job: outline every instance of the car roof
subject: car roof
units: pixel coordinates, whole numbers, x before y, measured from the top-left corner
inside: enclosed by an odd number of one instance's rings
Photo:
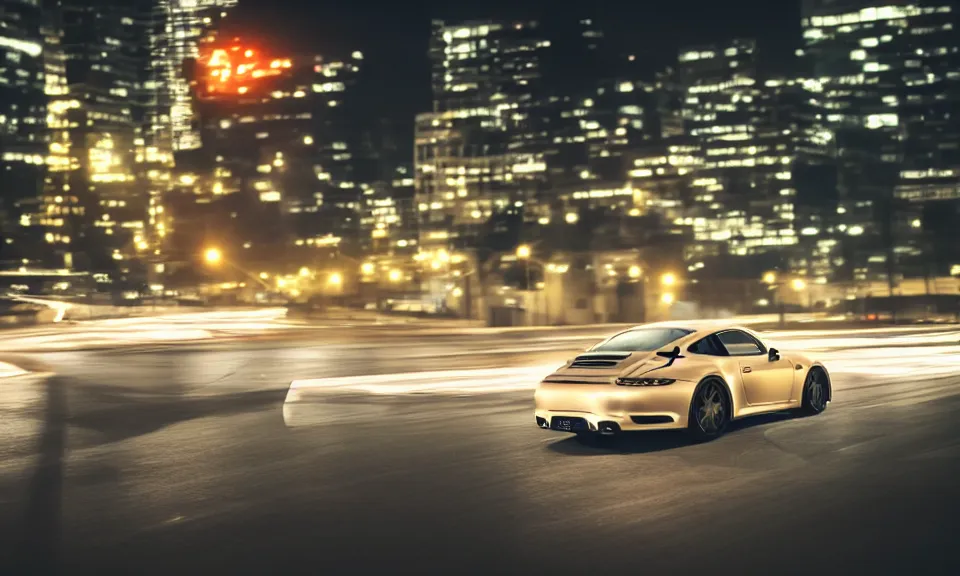
[[[628,329],[627,331],[655,328],[671,328],[684,330],[692,332],[683,338],[703,337],[716,332],[727,330],[740,330],[757,337],[757,335],[751,330],[724,320],[697,320],[693,321],[668,321],[641,325]]]

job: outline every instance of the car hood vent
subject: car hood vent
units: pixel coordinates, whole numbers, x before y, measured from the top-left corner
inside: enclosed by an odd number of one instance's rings
[[[587,353],[576,357],[569,367],[572,368],[606,368],[615,367],[626,359],[632,355],[629,352],[619,353],[599,352],[597,353]]]

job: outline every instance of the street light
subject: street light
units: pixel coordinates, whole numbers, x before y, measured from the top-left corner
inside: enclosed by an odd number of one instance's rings
[[[772,272],[768,272],[764,274],[762,279],[765,284],[772,285],[777,282],[777,277],[776,273]]]
[[[338,272],[334,272],[329,275],[328,280],[328,284],[334,287],[340,287],[343,283],[343,276]]]
[[[662,303],[666,305],[671,305],[675,300],[674,293],[666,292],[662,294],[661,299]]]
[[[395,283],[399,282],[402,278],[402,272],[398,269],[392,269],[389,273],[388,277],[390,281]]]
[[[532,250],[530,246],[526,244],[518,246],[516,250],[516,257],[520,260],[524,260],[525,280],[525,287],[527,291],[531,291],[530,262],[532,254]],[[529,323],[533,323],[532,314],[528,319]]]
[[[794,290],[798,292],[803,291],[806,287],[806,282],[802,279],[797,278],[797,279],[792,280],[791,285]]]
[[[676,276],[672,273],[666,273],[661,276],[661,282],[663,286],[673,286],[676,284],[677,280]]]
[[[628,272],[629,278],[636,279],[640,277],[642,273],[642,269],[638,265],[634,265],[629,268]]]
[[[223,255],[221,250],[217,248],[208,248],[204,254],[204,258],[207,263],[211,265],[217,265],[221,263],[223,259]]]
[[[370,262],[366,262],[361,265],[361,273],[366,276],[369,276],[375,273],[375,265]]]

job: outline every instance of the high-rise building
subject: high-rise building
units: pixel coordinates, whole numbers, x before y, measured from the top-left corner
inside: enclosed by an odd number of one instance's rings
[[[202,151],[213,167],[211,173],[197,177],[183,175],[191,192],[218,206],[223,219],[210,223],[205,242],[214,243],[229,251],[234,262],[282,264],[277,254],[289,253],[291,260],[306,261],[295,253],[317,253],[317,248],[336,248],[350,251],[359,243],[366,182],[362,182],[356,169],[357,135],[351,128],[351,90],[359,73],[363,55],[359,51],[342,60],[311,55],[270,56],[266,49],[236,40],[212,44],[201,51],[197,79],[197,111],[201,120]],[[196,230],[180,230],[175,233],[204,233]]]
[[[152,42],[154,51],[153,67],[157,77],[154,81],[162,85],[165,100],[170,109],[164,111],[168,114],[174,151],[194,150],[201,146],[200,133],[188,80],[183,68],[199,56],[200,41],[210,30],[215,29],[231,8],[236,6],[238,0],[155,0],[155,22],[160,25],[154,30]]]
[[[749,257],[758,264],[756,271],[744,266],[746,274],[759,274],[768,263],[792,267],[799,252],[800,236],[811,233],[811,227],[798,218],[798,211],[812,219],[820,213],[799,208],[815,201],[825,184],[829,184],[828,135],[818,128],[813,103],[820,84],[800,78],[762,77],[757,73],[757,49],[753,40],[734,40],[727,43],[681,49],[677,64],[657,78],[656,90],[660,92],[654,106],[662,139],[637,155],[630,171],[635,186],[650,210],[670,218],[676,226],[689,228],[694,240],[686,249],[691,270],[703,270],[705,258]],[[805,258],[796,267],[811,265]]]
[[[793,222],[793,191],[789,183],[792,177],[790,166],[794,158],[778,147],[779,135],[772,130],[770,104],[756,71],[756,51],[754,41],[735,40],[726,44],[685,48],[680,53],[672,81],[683,93],[679,114],[683,124],[683,135],[670,141],[659,156],[637,159],[631,173],[636,187],[644,189],[648,179],[655,182],[663,177],[686,176],[689,183],[688,198],[677,196],[666,199],[684,204],[683,223],[692,226],[696,241],[691,257],[713,256],[726,252],[743,255],[776,246],[796,244]]]
[[[117,0],[48,0],[36,1],[4,0],[0,9],[18,27],[7,26],[0,49],[25,50],[40,68],[33,78],[32,108],[42,123],[31,122],[34,133],[17,146],[5,145],[9,158],[20,157],[19,164],[34,166],[36,186],[9,185],[21,195],[15,202],[22,233],[42,238],[44,263],[59,266],[105,269],[118,268],[121,275],[135,270],[135,261],[159,259],[168,222],[161,201],[170,184],[176,142],[189,142],[194,124],[173,121],[191,113],[184,92],[183,62],[196,51],[196,41],[236,0],[138,0],[130,3]],[[30,110],[12,99],[3,97],[0,102],[14,104],[22,114]],[[27,140],[38,150],[26,156],[21,149]],[[17,56],[9,55],[3,61],[12,63]]]
[[[402,141],[402,133],[394,123],[382,119],[368,129],[358,148],[359,178],[364,206],[361,221],[361,232],[362,248],[364,252],[379,255],[407,254],[416,252],[419,245],[417,213],[414,195],[413,167],[410,161],[409,141]]]
[[[44,41],[43,36],[44,18],[40,7],[36,2],[25,0],[6,0],[0,4],[0,237],[0,253],[16,259],[38,260],[41,255],[42,229],[35,225],[32,206],[41,193],[47,155],[46,103],[44,71]]]
[[[955,4],[944,0],[931,0],[871,2],[867,0],[805,0],[802,17],[805,50],[813,69],[813,76],[821,85],[822,123],[834,138],[839,172],[838,224],[836,228],[849,256],[839,268],[847,279],[859,282],[885,280],[893,290],[900,276],[926,276],[946,273],[952,260],[960,257],[955,229],[960,222],[960,116],[960,56]]]
[[[542,184],[546,167],[541,153],[529,145],[537,136],[531,130],[531,115],[537,103],[541,52],[551,44],[541,36],[537,22],[507,22],[485,21],[450,25],[435,20],[430,46],[434,111],[416,117],[415,183],[420,220],[421,245],[440,247],[471,244],[483,225],[492,214],[533,200]]]
[[[132,3],[107,0],[88,2],[65,0],[62,7],[63,38],[62,44],[66,60],[66,76],[70,98],[66,113],[72,153],[77,157],[78,169],[69,172],[69,193],[79,198],[85,212],[82,225],[74,240],[78,252],[91,260],[81,265],[104,269],[115,263],[127,270],[127,263],[138,254],[137,240],[146,230],[149,193],[138,181],[137,148],[143,145],[144,104],[141,89],[147,62],[142,7]]]

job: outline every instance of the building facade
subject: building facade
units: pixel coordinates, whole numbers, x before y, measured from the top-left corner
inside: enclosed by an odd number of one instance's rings
[[[48,137],[46,124],[47,106],[45,91],[44,18],[41,8],[35,1],[11,0],[0,3],[0,237],[0,258],[18,266],[24,260],[36,262],[42,258],[44,232],[36,218],[36,201],[42,191],[47,159]]]
[[[955,112],[960,106],[960,55],[955,4],[942,1],[888,2],[807,0],[803,4],[803,33],[806,55],[821,89],[822,124],[833,136],[838,164],[838,232],[846,253],[841,270],[848,281],[865,283],[884,280],[893,292],[901,278],[946,274],[951,263],[959,258],[955,232],[960,211],[960,119]]]

